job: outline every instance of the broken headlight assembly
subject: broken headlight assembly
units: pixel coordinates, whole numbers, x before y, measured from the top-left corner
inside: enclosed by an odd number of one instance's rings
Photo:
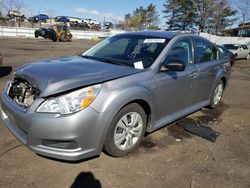
[[[37,112],[50,113],[59,113],[63,115],[71,114],[79,111],[82,110],[90,105],[94,100],[97,96],[101,88],[101,84],[96,84],[98,85],[91,86],[74,91],[67,94],[56,97],[51,97],[46,100],[38,107]]]

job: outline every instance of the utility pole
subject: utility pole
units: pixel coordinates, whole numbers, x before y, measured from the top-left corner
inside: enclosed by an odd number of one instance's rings
[[[103,30],[107,29],[105,27],[106,19],[104,15],[103,26]]]

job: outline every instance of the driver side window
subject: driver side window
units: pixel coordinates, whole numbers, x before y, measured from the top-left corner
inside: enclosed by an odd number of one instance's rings
[[[185,40],[181,40],[174,44],[168,53],[168,54],[165,59],[163,63],[166,65],[167,64],[170,62],[181,62],[185,64],[185,66],[187,66],[193,64],[192,49],[192,44],[190,39],[183,39]]]

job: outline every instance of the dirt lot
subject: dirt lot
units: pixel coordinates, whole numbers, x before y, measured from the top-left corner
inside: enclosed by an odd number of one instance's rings
[[[128,156],[121,158],[112,158],[103,153],[97,158],[77,163],[69,163],[52,160],[37,155],[33,153],[20,143],[7,129],[0,119],[0,187],[95,187],[102,187],[106,188],[119,187],[141,187],[145,188],[160,187],[169,188],[180,187],[200,188],[209,187],[214,187],[219,188],[224,187],[229,188],[250,187],[250,90],[250,61],[241,60],[236,62],[236,64],[232,71],[232,77],[228,88],[225,93],[223,102],[219,108],[215,110],[202,109],[194,114],[153,133],[146,137],[138,150]],[[6,39],[0,38],[0,51],[4,57],[4,64],[15,68],[25,63],[40,59],[79,54],[95,43],[81,40],[70,43],[54,43],[50,41],[42,40],[14,39]],[[202,123],[211,127],[220,133],[218,139],[213,143],[188,133],[184,132],[180,125],[189,122]],[[0,90],[1,92],[6,82],[11,76],[0,78]]]

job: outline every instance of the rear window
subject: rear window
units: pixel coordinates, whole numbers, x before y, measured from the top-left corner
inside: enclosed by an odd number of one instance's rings
[[[196,62],[199,63],[207,62],[217,60],[217,52],[218,52],[217,50],[211,43],[204,40],[195,40],[195,44],[196,58]]]

